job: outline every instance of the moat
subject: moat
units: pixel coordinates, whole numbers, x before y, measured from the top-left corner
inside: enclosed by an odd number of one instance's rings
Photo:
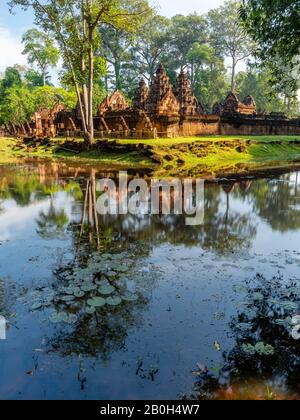
[[[0,165],[0,314],[7,319],[7,340],[0,340],[0,394],[2,399],[136,399],[215,398],[241,396],[268,398],[299,398],[300,343],[292,337],[293,319],[299,312],[300,282],[300,190],[298,173],[269,174],[268,178],[225,179],[205,184],[205,218],[203,226],[186,227],[181,215],[161,216],[98,216],[98,241],[93,230],[82,221],[87,181],[105,176],[117,177],[119,173],[102,166],[31,160],[31,163]],[[148,176],[131,169],[131,176]]]

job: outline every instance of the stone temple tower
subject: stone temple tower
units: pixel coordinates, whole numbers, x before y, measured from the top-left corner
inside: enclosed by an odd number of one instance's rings
[[[180,107],[178,102],[173,92],[172,86],[164,68],[161,63],[158,69],[150,86],[149,94],[146,109],[147,113],[170,115],[175,115],[179,114]]]
[[[135,109],[141,110],[145,110],[147,101],[148,100],[149,90],[147,85],[144,79],[142,78],[140,81],[138,89],[136,91],[135,97],[133,102],[134,108]]]
[[[180,104],[180,114],[183,116],[196,116],[204,113],[203,105],[199,104],[197,99],[193,93],[189,79],[187,74],[183,71],[178,75],[176,86],[174,90],[175,95]]]

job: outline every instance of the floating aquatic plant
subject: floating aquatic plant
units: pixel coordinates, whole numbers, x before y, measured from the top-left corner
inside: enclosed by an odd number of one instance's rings
[[[275,353],[275,349],[270,345],[266,344],[262,342],[259,342],[254,346],[250,344],[243,344],[242,347],[242,351],[247,354],[250,355],[256,355],[265,356],[272,355]]]
[[[101,297],[94,297],[90,299],[87,302],[88,305],[92,307],[101,307],[105,305],[106,304],[106,300]]]
[[[103,295],[109,295],[111,294],[116,290],[115,287],[114,287],[110,285],[103,285],[98,288],[99,293]]]
[[[120,297],[116,296],[114,297],[110,297],[106,299],[106,303],[111,306],[117,306],[121,304],[122,303],[122,299]]]

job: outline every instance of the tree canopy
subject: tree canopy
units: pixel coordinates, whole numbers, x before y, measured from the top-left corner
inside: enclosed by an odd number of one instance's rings
[[[299,102],[297,98],[300,61],[299,54],[299,0],[247,0],[241,1],[231,0],[206,15],[191,14],[187,16],[179,15],[169,18],[160,15],[148,5],[147,0],[10,0],[9,4],[14,11],[18,8],[33,10],[36,27],[26,32],[23,37],[24,49],[30,68],[17,65],[6,69],[0,81],[0,123],[24,124],[38,106],[50,106],[61,97],[70,109],[78,103],[86,144],[92,144],[94,135],[93,119],[98,105],[106,95],[119,88],[129,100],[133,99],[139,78],[143,77],[150,83],[160,62],[164,64],[172,84],[176,84],[176,75],[183,69],[188,72],[195,95],[209,114],[215,102],[222,102],[230,90],[235,91],[242,98],[250,94],[255,98],[259,112],[283,112],[290,116],[299,116]],[[59,73],[61,88],[51,87],[50,67],[56,67],[60,55],[62,64]],[[243,62],[242,72],[239,64]]]
[[[30,65],[36,65],[40,71],[42,78],[44,87],[46,85],[47,79],[47,72],[48,68],[56,66],[58,62],[59,58],[59,51],[54,45],[49,35],[34,28],[29,30],[23,35],[22,42],[24,45],[23,55],[27,55],[27,60]]]
[[[20,5],[23,9],[32,8],[37,26],[52,37],[58,45],[62,59],[69,73],[77,95],[86,144],[91,144],[94,139],[93,108],[94,86],[94,77],[96,65],[96,53],[101,45],[98,28],[104,25],[110,26],[128,32],[133,32],[141,25],[149,10],[147,0],[10,0],[9,5],[13,8]]]
[[[300,60],[300,0],[243,0],[240,15],[245,27],[249,34],[257,44],[256,53],[257,57],[270,69],[274,80],[280,85],[294,92],[299,88]]]

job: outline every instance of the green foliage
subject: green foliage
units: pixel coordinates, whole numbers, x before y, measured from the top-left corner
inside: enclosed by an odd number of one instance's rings
[[[91,144],[94,140],[93,112],[94,98],[94,83],[97,64],[95,60],[96,52],[100,50],[101,40],[98,29],[103,26],[107,26],[133,34],[142,23],[150,9],[146,0],[91,0],[87,1],[67,0],[44,0],[44,2],[27,0],[10,0],[9,5],[13,8],[18,5],[26,9],[33,9],[36,24],[56,42],[66,69],[71,78],[73,86],[76,91],[82,122],[84,137],[87,143]]]
[[[23,54],[27,56],[28,63],[32,65],[37,65],[41,73],[43,81],[43,85],[47,84],[46,83],[46,74],[49,67],[55,67],[59,59],[59,51],[54,45],[50,36],[43,32],[41,32],[36,29],[30,29],[23,35],[22,42],[24,46]]]
[[[149,17],[136,35],[131,47],[131,61],[129,65],[130,69],[134,69],[137,75],[137,78],[143,76],[150,82],[160,62],[165,60],[169,53],[170,43],[170,35],[171,31],[170,26],[170,22],[166,17],[155,14]]]
[[[192,55],[192,52],[196,47],[195,43],[201,50],[201,45],[206,43],[208,39],[208,26],[206,20],[201,16],[196,14],[192,14],[186,17],[181,15],[174,16],[171,20],[170,33],[170,59],[173,65],[177,68],[183,68],[190,65],[192,66],[195,56]],[[202,50],[200,54],[204,54]]]
[[[75,108],[77,99],[75,91],[68,91],[62,88],[57,88],[50,86],[42,86],[44,87],[39,87],[33,90],[34,99],[35,105],[35,109],[42,108],[52,108],[57,102],[61,102],[65,104],[68,109],[70,110]]]
[[[24,70],[23,81],[20,71],[17,67],[9,68],[5,71],[4,78],[0,83],[0,125],[6,125],[21,126],[30,121],[33,114],[37,109],[45,107],[51,108],[59,101],[64,103],[69,110],[73,109],[76,104],[76,95],[74,91],[61,88],[56,88],[52,86],[41,86],[41,78],[33,69]]]
[[[13,86],[5,90],[5,95],[0,105],[0,125],[3,124],[7,125],[10,124],[17,125],[21,125],[28,121],[32,115],[35,110],[34,103],[34,97],[31,91],[25,86]]]
[[[211,42],[217,53],[231,60],[231,90],[234,91],[236,86],[236,72],[238,63],[243,61],[251,55],[253,48],[250,37],[246,34],[240,22],[239,15],[240,1],[230,0],[218,9],[210,11],[208,16],[210,27],[210,36]]]
[[[274,79],[278,83],[292,91],[295,92],[299,86],[300,46],[300,2],[297,0],[276,0],[272,1],[266,0],[244,0],[240,11],[240,15],[246,29],[258,46],[256,53],[258,57],[266,66],[270,68]]]
[[[24,80],[25,78],[25,83],[31,88],[36,87],[43,86],[44,83],[43,78],[38,72],[32,69],[30,69],[25,73]],[[47,80],[47,84],[49,84],[49,77]]]
[[[22,83],[21,76],[19,70],[15,67],[8,67],[5,71],[4,76],[1,82],[1,87],[4,91],[5,90],[14,86],[16,86],[20,87]]]
[[[47,68],[57,63],[57,46],[63,60],[63,69],[60,75],[60,81],[64,89],[46,88],[36,90],[35,105],[52,106],[58,99],[64,101],[69,109],[73,108],[77,100],[82,103],[83,123],[87,131],[93,132],[91,116],[96,114],[97,106],[108,92],[117,89],[121,90],[130,101],[133,97],[139,80],[142,76],[150,83],[160,62],[164,64],[172,84],[176,84],[176,77],[181,68],[188,72],[195,95],[203,105],[206,112],[210,112],[214,103],[223,101],[229,90],[235,90],[242,99],[250,94],[255,98],[259,112],[282,112],[291,117],[299,116],[299,107],[295,80],[298,76],[297,66],[292,66],[299,50],[299,37],[294,36],[299,28],[299,1],[277,0],[271,3],[267,0],[245,1],[241,12],[241,1],[231,0],[204,16],[193,14],[187,16],[177,15],[170,19],[159,15],[150,8],[146,0],[92,0],[88,2],[80,2],[76,0],[43,0],[43,2],[26,0],[10,0],[10,6],[32,7],[40,30],[34,29],[27,31],[23,38],[29,62],[38,65],[39,72],[17,66],[8,68],[0,85],[0,105],[11,86],[25,87],[31,91],[48,83]],[[254,67],[248,66],[247,71],[237,72],[238,64],[253,55],[257,43],[258,59],[263,60],[264,68],[259,63]],[[231,60],[231,81],[228,76],[226,66],[227,60]],[[43,63],[47,67],[42,71]],[[272,31],[267,31],[271,24]]]
[[[283,101],[276,97],[271,97],[271,89],[270,89],[268,73],[264,72],[264,73],[256,71],[250,69],[249,71],[240,72],[237,77],[237,91],[239,95],[243,100],[251,91],[251,94],[256,100],[257,109],[259,113],[264,112],[270,113],[271,112],[278,112],[283,111]]]

